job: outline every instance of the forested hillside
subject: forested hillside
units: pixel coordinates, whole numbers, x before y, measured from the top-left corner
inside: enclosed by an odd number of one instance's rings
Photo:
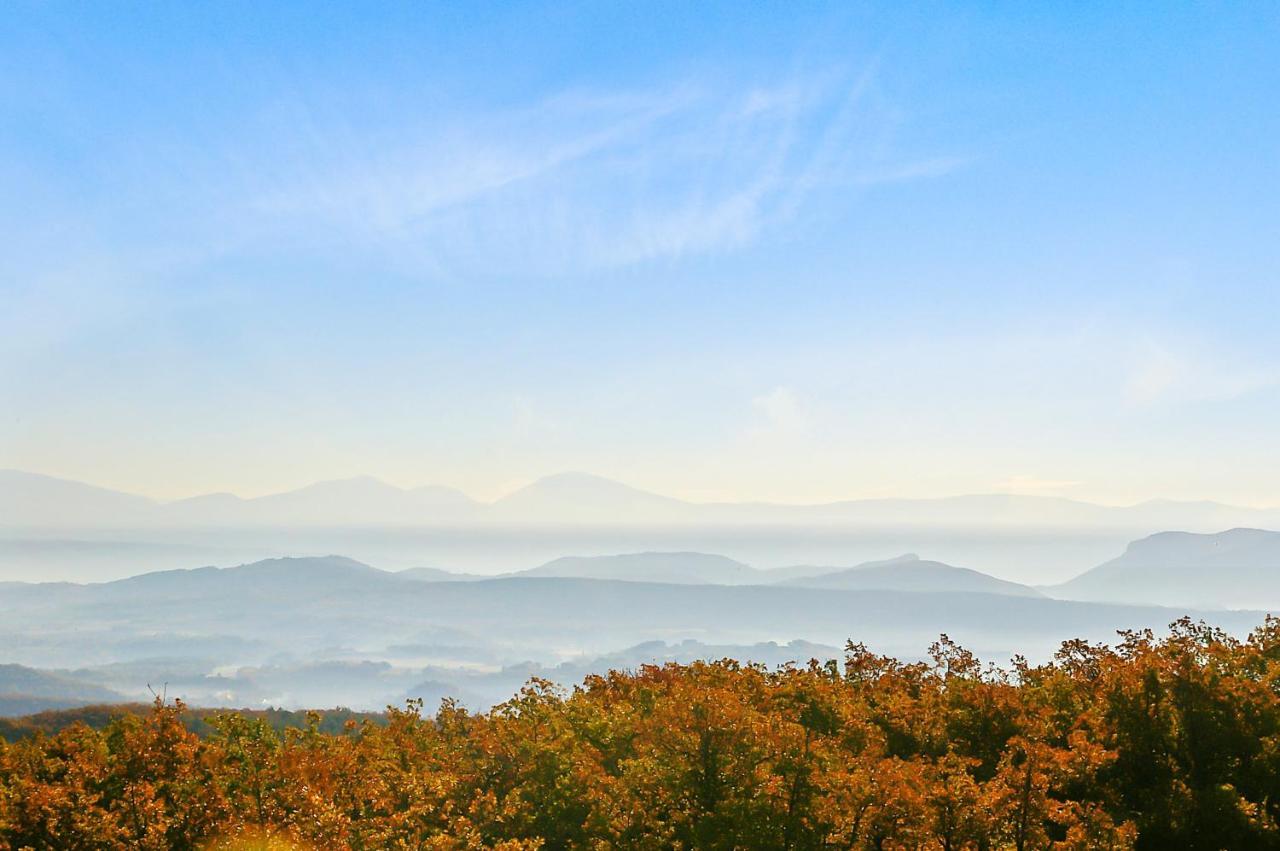
[[[120,722],[126,716],[146,717],[156,710],[155,704],[91,704],[64,709],[48,710],[14,718],[0,718],[0,741],[15,742],[38,736],[50,736],[72,727],[84,726],[98,731]],[[337,708],[321,712],[271,708],[267,709],[237,709],[234,714],[256,722],[261,721],[278,733],[290,729],[309,729],[314,725],[319,732],[335,733],[345,729],[348,721],[358,722],[383,723],[387,717],[385,713],[356,712],[346,708]],[[203,739],[216,734],[218,719],[227,714],[228,710],[203,707],[184,707],[180,717],[185,728]],[[160,706],[166,705],[162,697]]]
[[[1162,638],[1130,632],[1113,648],[1068,641],[1047,665],[992,669],[944,637],[921,663],[901,663],[850,643],[844,662],[772,669],[727,662],[652,667],[588,678],[569,694],[534,680],[514,699],[480,715],[446,702],[432,718],[412,704],[381,722],[350,720],[336,733],[314,714],[306,728],[278,732],[268,719],[231,713],[208,719],[213,732],[203,737],[189,730],[184,706],[159,703],[149,715],[126,714],[99,730],[82,724],[0,746],[0,848],[222,848],[270,836],[283,847],[416,848],[1115,849],[1280,848],[1280,620],[1270,618],[1244,641],[1184,619]]]

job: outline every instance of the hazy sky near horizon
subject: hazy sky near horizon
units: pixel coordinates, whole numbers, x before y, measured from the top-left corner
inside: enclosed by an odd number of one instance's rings
[[[1280,6],[1263,4],[878,4],[90,4],[13,2],[0,11],[0,465],[65,476],[165,498],[226,489],[248,496],[363,473],[403,485],[446,483],[486,498],[551,471],[586,470],[685,498],[798,501],[1002,490],[1121,502],[1159,496],[1280,505],[1280,57]]]

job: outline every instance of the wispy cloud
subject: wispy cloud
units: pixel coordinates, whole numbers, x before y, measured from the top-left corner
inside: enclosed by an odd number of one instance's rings
[[[939,177],[965,162],[944,152],[922,160],[901,159],[892,143],[897,114],[875,91],[873,68],[855,78],[833,75],[741,89],[685,84],[643,92],[565,92],[525,107],[459,119],[446,127],[426,121],[401,128],[385,145],[373,149],[325,148],[325,122],[309,118],[314,144],[294,165],[284,164],[267,192],[253,199],[253,212],[277,225],[336,229],[447,271],[557,274],[737,250],[801,217],[813,195],[869,184]]]
[[[954,156],[943,156],[903,162],[861,172],[855,176],[855,182],[864,185],[895,183],[945,176],[966,166],[971,162],[971,158]]]
[[[263,212],[287,216],[329,216],[376,230],[395,233],[413,227],[431,214],[500,194],[626,142],[662,118],[691,104],[692,92],[675,90],[649,96],[622,94],[612,97],[562,93],[530,107],[476,117],[446,126],[408,122],[390,144],[334,155],[325,142],[328,132],[321,127],[311,131],[316,140],[315,158],[281,186],[255,200]]]

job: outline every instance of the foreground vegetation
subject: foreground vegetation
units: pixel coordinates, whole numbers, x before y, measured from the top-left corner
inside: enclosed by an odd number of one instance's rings
[[[1243,642],[1188,620],[1174,624],[1168,637],[1128,632],[1114,649],[1070,641],[1049,665],[991,669],[945,638],[932,648],[928,663],[901,663],[850,644],[844,661],[771,671],[731,662],[653,667],[589,678],[569,695],[535,680],[514,699],[481,715],[447,703],[430,719],[416,706],[390,711],[384,723],[349,718],[340,732],[325,732],[318,714],[302,729],[277,730],[268,718],[232,713],[206,717],[211,732],[202,738],[185,723],[185,707],[159,703],[146,715],[124,714],[98,730],[83,723],[0,746],[0,847],[126,849],[267,847],[472,849],[477,848],[1040,849],[1280,848],[1280,620],[1270,619]]]

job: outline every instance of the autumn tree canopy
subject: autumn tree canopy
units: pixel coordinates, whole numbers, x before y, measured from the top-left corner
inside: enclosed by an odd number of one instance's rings
[[[844,660],[771,670],[730,661],[652,667],[591,677],[569,692],[534,679],[513,699],[481,715],[447,702],[430,718],[418,703],[389,711],[386,723],[349,719],[342,731],[327,731],[316,714],[305,728],[280,732],[263,718],[228,712],[208,720],[213,732],[201,737],[183,725],[185,706],[158,702],[149,716],[123,715],[99,730],[82,723],[0,746],[0,848],[187,849],[240,847],[494,849],[1163,849],[1280,848],[1280,621],[1271,618],[1244,641],[1184,619],[1165,636],[1125,632],[1115,648],[1068,641],[1050,664],[989,667],[944,637],[930,649],[928,662],[903,663],[850,643]]]

